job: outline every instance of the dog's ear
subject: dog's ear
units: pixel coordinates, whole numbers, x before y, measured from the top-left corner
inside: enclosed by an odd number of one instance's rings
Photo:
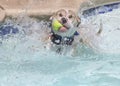
[[[76,16],[77,24],[77,26],[78,28],[81,22],[81,20],[79,16]]]
[[[53,16],[52,15],[49,19],[51,22],[53,20]]]
[[[54,19],[55,15],[55,13],[53,13],[51,17],[48,19],[51,21]]]

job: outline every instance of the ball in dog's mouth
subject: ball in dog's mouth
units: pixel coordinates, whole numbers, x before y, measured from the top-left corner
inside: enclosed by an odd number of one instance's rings
[[[58,21],[56,20],[54,20],[52,24],[52,26],[55,31],[59,31],[64,32],[68,30],[69,28],[64,25]]]

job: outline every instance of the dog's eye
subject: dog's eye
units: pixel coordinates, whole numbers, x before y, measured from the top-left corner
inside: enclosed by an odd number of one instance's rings
[[[71,16],[70,14],[69,18],[73,18],[72,14]]]
[[[62,17],[63,16],[60,12],[59,16]]]

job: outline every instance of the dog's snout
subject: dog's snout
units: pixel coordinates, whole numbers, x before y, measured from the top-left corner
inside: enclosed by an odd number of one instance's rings
[[[61,19],[63,24],[67,23],[67,20],[64,18]]]

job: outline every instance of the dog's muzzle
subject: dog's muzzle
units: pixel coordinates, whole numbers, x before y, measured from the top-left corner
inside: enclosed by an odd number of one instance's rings
[[[62,24],[68,23],[67,22],[66,18],[62,18],[62,20],[61,18]]]

